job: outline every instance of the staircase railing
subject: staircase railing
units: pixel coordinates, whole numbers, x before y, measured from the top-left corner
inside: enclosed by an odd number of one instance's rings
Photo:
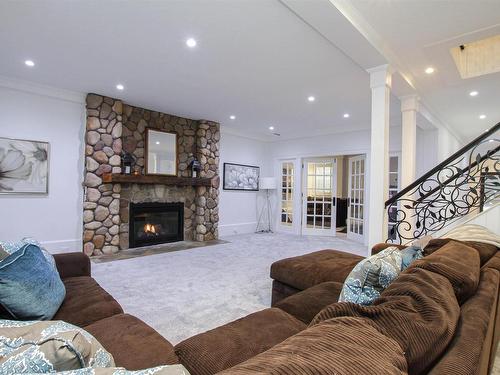
[[[498,123],[462,148],[385,202],[389,217],[389,222],[394,223],[390,229],[387,242],[400,243],[409,242],[417,238],[437,232],[458,219],[474,212],[479,212],[486,206],[500,197],[500,123]]]

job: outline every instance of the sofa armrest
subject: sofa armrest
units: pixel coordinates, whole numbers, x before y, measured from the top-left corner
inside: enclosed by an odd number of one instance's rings
[[[393,244],[389,243],[378,243],[372,247],[371,254],[372,255],[374,255],[389,247],[396,247],[400,249],[403,249],[407,247],[406,245]]]
[[[71,252],[73,253],[54,254],[54,258],[56,263],[57,269],[62,279],[71,277],[86,276],[91,276],[91,267],[90,258],[82,252]]]

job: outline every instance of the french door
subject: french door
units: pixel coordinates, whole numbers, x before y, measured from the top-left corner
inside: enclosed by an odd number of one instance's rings
[[[347,235],[347,238],[363,242],[365,230],[364,225],[365,183],[365,155],[349,157],[349,172],[348,195]]]
[[[336,231],[336,202],[335,200],[337,187],[336,186],[336,160],[333,158],[316,158],[312,159],[305,159],[303,166],[303,188],[302,192],[303,208],[302,233],[308,235],[335,235]]]

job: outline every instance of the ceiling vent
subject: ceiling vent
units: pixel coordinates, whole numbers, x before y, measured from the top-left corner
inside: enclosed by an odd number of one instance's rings
[[[462,45],[450,49],[450,52],[457,66],[459,72],[462,79],[476,77],[497,72],[500,72],[500,35],[491,37]]]

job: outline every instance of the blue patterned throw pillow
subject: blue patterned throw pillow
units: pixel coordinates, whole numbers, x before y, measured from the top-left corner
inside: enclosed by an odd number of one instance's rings
[[[40,242],[33,238],[29,237],[26,237],[19,241],[0,241],[0,261],[9,255],[14,253],[20,249],[27,244],[32,244],[38,246],[47,260],[52,266],[52,267],[57,270],[55,261],[53,256],[46,250],[41,246]]]
[[[401,271],[404,271],[406,269],[416,260],[423,258],[423,250],[421,247],[415,246],[410,246],[400,250],[400,251],[402,258],[402,262]]]
[[[52,373],[62,371],[111,367],[115,365],[113,358],[94,337],[84,330],[68,323],[61,321],[26,321],[0,320],[0,374],[31,374]]]
[[[345,281],[338,302],[350,302],[365,305],[369,305],[380,296],[381,292],[388,287],[393,280],[398,276],[400,272],[408,267],[411,262],[422,257],[422,249],[410,247],[401,251],[395,247],[390,247],[361,261],[356,265],[348,276]]]
[[[0,303],[4,308],[14,319],[25,320],[50,320],[55,314],[64,300],[66,291],[58,273],[44,255],[37,245],[27,244],[20,249],[7,257],[0,262]]]

